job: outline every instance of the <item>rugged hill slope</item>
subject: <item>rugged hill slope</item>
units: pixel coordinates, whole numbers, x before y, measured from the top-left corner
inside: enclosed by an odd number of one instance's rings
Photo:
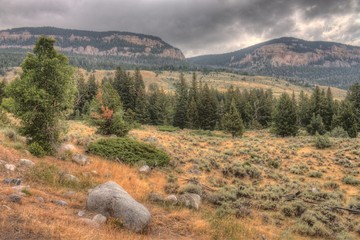
[[[287,37],[272,40],[262,43],[234,52],[222,54],[200,56],[188,59],[192,63],[198,65],[231,68],[249,72],[275,76],[280,76],[305,81],[309,81],[341,87],[346,87],[354,82],[359,81],[360,75],[360,47],[346,45],[332,42],[312,41],[308,41]]]
[[[73,64],[89,68],[95,67],[100,68],[109,68],[121,62],[127,64],[136,64],[144,66],[155,66],[178,62],[184,60],[184,55],[180,50],[168,44],[158,37],[148,35],[125,32],[118,32],[114,31],[108,32],[100,32],[76,30],[63,29],[51,27],[40,27],[36,28],[18,28],[0,31],[0,51],[2,58],[6,58],[8,63],[13,61],[18,63],[17,59],[32,48],[39,36],[44,35],[55,37],[58,49],[70,56]]]

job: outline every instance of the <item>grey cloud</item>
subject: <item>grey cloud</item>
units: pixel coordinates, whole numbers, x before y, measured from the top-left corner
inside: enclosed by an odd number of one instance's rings
[[[109,30],[130,31],[160,36],[166,41],[184,51],[187,56],[192,55],[230,51],[265,40],[277,37],[286,36],[323,40],[341,41],[345,43],[357,42],[359,35],[356,29],[358,24],[355,20],[360,18],[358,14],[360,9],[359,0],[220,0],[121,0],[83,0],[77,1],[61,0],[14,0],[10,1],[0,0],[0,28],[27,26],[38,26],[51,25],[59,27],[102,31]],[[337,36],[326,30],[328,26],[335,25],[340,19],[350,16],[353,21],[339,27],[341,36]],[[325,23],[321,24],[322,19]]]

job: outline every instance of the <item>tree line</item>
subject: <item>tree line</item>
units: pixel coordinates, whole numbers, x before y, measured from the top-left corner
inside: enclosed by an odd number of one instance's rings
[[[249,90],[230,87],[226,92],[222,92],[197,79],[195,72],[189,85],[181,72],[174,93],[153,84],[146,88],[139,68],[132,74],[121,68],[117,68],[114,77],[103,79],[98,83],[92,74],[86,81],[81,74],[75,74],[66,57],[54,49],[55,40],[45,37],[40,37],[34,48],[33,53],[29,53],[21,65],[23,71],[22,76],[9,84],[0,86],[0,97],[2,101],[1,119],[4,119],[3,109],[12,113],[21,120],[20,132],[27,137],[31,152],[40,155],[54,153],[61,138],[62,129],[61,120],[66,119],[83,119],[97,125],[100,133],[110,135],[125,136],[129,130],[139,124],[162,125],[170,125],[180,128],[211,130],[224,130],[230,133],[233,137],[241,136],[246,129],[271,128],[274,133],[280,136],[293,136],[297,135],[299,128],[305,128],[309,134],[324,134],[335,129],[345,132],[349,137],[356,137],[359,129],[360,109],[360,84],[357,83],[350,87],[346,100],[340,101],[334,100],[331,89],[323,90],[316,86],[310,97],[302,91],[297,99],[294,94],[283,93],[277,100],[271,90],[255,89]]]

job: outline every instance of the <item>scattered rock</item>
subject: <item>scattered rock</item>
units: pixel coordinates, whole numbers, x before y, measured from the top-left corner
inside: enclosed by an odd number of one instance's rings
[[[86,212],[81,210],[82,211],[80,211],[76,214],[80,217],[81,217],[85,216]]]
[[[76,150],[74,149],[76,149],[74,145],[72,144],[64,143],[66,144],[62,144],[59,149],[59,152],[72,152]]]
[[[11,194],[9,197],[9,201],[15,203],[21,203],[21,196],[20,196],[16,194]]]
[[[56,204],[60,206],[66,206],[69,204],[65,201],[61,200],[55,200],[51,201],[55,204]]]
[[[110,181],[96,187],[89,195],[87,201],[87,208],[92,211],[98,212],[107,217],[110,216],[118,219],[129,229],[139,232],[143,231],[148,224],[150,220],[151,216],[150,212],[141,204],[135,200],[121,187],[117,183]]]
[[[7,184],[20,185],[21,183],[21,179],[17,178],[7,178],[6,180],[5,178],[3,182]]]
[[[73,158],[72,158],[74,162],[75,162],[80,165],[83,166],[90,163],[90,162],[87,156],[80,154],[74,154]]]
[[[178,203],[178,199],[177,199],[176,195],[172,194],[168,196],[164,199],[166,203],[173,204],[171,205],[176,205]]]
[[[179,204],[184,205],[184,206],[198,210],[200,206],[201,202],[201,198],[198,194],[190,193],[186,193],[178,196],[178,200]]]
[[[100,225],[104,224],[106,222],[107,218],[101,214],[98,214],[94,216],[92,220],[93,221],[99,224]]]
[[[20,159],[20,164],[27,167],[34,167],[35,165],[36,164],[32,161],[27,159]]]
[[[2,160],[0,160],[0,165],[4,165],[8,163]]]
[[[164,202],[164,198],[158,193],[153,192],[149,194],[148,198],[151,202],[155,202],[159,203]]]
[[[147,165],[145,165],[139,168],[139,170],[140,173],[145,173],[146,174],[150,173],[151,170],[149,166]]]
[[[43,197],[39,196],[35,198],[39,201],[38,202],[44,203],[45,201]]]
[[[82,218],[81,221],[82,221],[86,224],[95,228],[99,228],[100,226],[99,224],[91,219],[86,218]]]
[[[62,178],[63,178],[63,181],[68,182],[79,182],[79,179],[73,175],[69,174],[64,174]]]
[[[5,168],[10,171],[15,171],[16,167],[15,165],[11,164],[5,164]]]
[[[149,143],[154,143],[154,144],[158,143],[158,139],[155,137],[148,137],[144,140]]]

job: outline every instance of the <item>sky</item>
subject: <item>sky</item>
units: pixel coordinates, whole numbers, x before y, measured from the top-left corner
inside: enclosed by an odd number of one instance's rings
[[[186,57],[208,54],[213,54],[234,51],[258,43],[275,38],[286,36],[301,38],[307,40],[318,40],[331,41],[360,46],[360,0],[75,0],[0,0],[0,29],[6,29],[18,27],[47,26],[74,29],[100,31],[116,30],[148,34],[158,36],[170,44],[181,49]]]

